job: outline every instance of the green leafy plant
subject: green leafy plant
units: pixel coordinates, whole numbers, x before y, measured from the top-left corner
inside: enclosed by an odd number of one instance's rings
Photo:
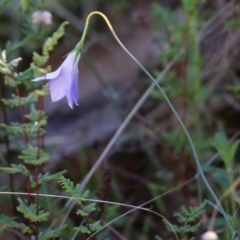
[[[188,210],[185,206],[181,206],[181,211],[179,212],[174,213],[174,218],[175,216],[177,223],[178,221],[178,225],[172,224],[170,224],[167,220],[163,219],[165,226],[168,231],[176,233],[182,240],[193,240],[196,238],[194,237],[189,237],[189,234],[194,233],[199,229],[201,225],[201,221],[199,221],[200,216],[204,213],[206,207],[206,203],[203,202],[203,203],[196,207],[189,207]],[[158,236],[154,237],[158,240],[161,240],[162,238]]]
[[[17,198],[17,202],[13,195],[12,200],[14,211],[16,215],[14,218],[1,214],[0,219],[0,234],[7,228],[15,228],[30,239],[49,239],[52,237],[59,237],[66,224],[56,229],[47,229],[47,225],[51,219],[51,215],[49,211],[42,207],[39,195],[41,186],[57,179],[62,174],[66,172],[65,170],[55,174],[45,173],[41,173],[41,167],[50,159],[48,154],[42,147],[41,140],[45,132],[44,128],[47,123],[47,118],[42,108],[43,97],[48,93],[47,87],[40,90],[35,88],[31,81],[35,77],[48,71],[50,67],[45,65],[49,58],[49,52],[53,50],[59,40],[64,34],[64,28],[68,22],[61,23],[63,24],[47,39],[43,45],[43,56],[33,52],[33,61],[27,69],[19,73],[19,64],[25,59],[19,58],[12,59],[11,53],[28,45],[29,41],[34,45],[39,39],[38,34],[44,32],[43,28],[37,27],[30,21],[28,26],[28,30],[23,32],[23,39],[12,43],[8,41],[4,50],[1,51],[0,56],[1,90],[1,107],[4,117],[4,122],[0,124],[1,132],[2,132],[0,141],[6,144],[6,152],[4,152],[5,162],[1,165],[0,170],[9,175],[9,191],[15,192],[15,181],[13,175],[17,174],[21,174],[26,181],[27,199]],[[7,116],[7,109],[14,109],[19,108],[21,115],[21,122],[9,122]],[[21,5],[24,11],[34,11],[39,7],[39,2],[27,1],[21,1]],[[22,216],[26,224],[18,222],[16,218]],[[15,151],[17,157],[12,157],[11,152]],[[34,199],[31,195],[32,191],[37,195]],[[2,8],[8,1],[4,1],[0,6]],[[23,145],[18,144],[23,139]],[[24,191],[24,188],[18,190]],[[12,143],[10,148],[10,142]]]
[[[96,203],[85,204],[87,200],[85,199],[89,197],[89,191],[84,192],[81,197],[79,197],[80,193],[80,186],[78,183],[75,187],[73,182],[63,176],[59,176],[59,183],[60,185],[65,191],[67,193],[71,196],[71,201],[76,204],[80,206],[81,208],[77,210],[76,214],[86,219],[86,224],[85,226],[75,227],[74,230],[83,234],[88,234],[90,237],[92,233],[93,233],[100,230],[102,228],[100,222],[98,221],[90,223],[90,222],[89,218],[91,213],[93,213],[96,209]]]

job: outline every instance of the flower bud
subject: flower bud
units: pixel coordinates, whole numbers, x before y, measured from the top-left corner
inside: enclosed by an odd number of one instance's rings
[[[33,24],[38,25],[42,23],[46,24],[47,25],[51,25],[52,23],[52,14],[48,11],[37,11],[33,13],[32,16],[32,20]]]
[[[201,240],[218,240],[219,239],[217,234],[215,232],[211,231],[208,231],[206,232],[201,236]]]

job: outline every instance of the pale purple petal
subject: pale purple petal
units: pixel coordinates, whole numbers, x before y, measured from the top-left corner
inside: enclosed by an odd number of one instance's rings
[[[65,76],[66,74],[69,80],[65,82],[65,85],[66,95],[68,102],[68,104],[72,109],[73,103],[77,103],[78,95],[78,83],[77,85],[78,77],[78,63],[80,56],[77,56],[76,58],[76,54],[72,54],[68,59],[68,65],[74,66],[70,69],[72,70],[70,72],[68,67],[68,69],[65,69],[65,66],[63,66],[63,69]]]
[[[56,71],[48,73],[40,77],[38,77],[32,80],[33,81],[48,80],[53,79],[57,77],[58,77],[59,74],[61,70],[61,65]]]
[[[61,99],[65,96],[65,78],[61,76],[61,73],[58,77],[58,78],[50,80],[49,83],[50,95],[53,102],[57,101]]]
[[[72,109],[73,101],[76,105],[77,104],[78,96],[78,76],[74,76],[76,77],[72,77],[68,84],[66,84],[66,95],[68,102],[69,105]]]
[[[73,84],[71,92],[73,100],[76,105],[78,105],[77,100],[78,102],[78,76],[76,76],[73,82]]]
[[[68,100],[69,106],[73,104],[72,103],[73,101],[76,105],[77,104],[78,96],[78,63],[80,56],[78,56],[75,60],[75,55],[73,61],[75,61],[74,63],[74,67],[72,69],[71,74],[70,81],[66,83],[66,95]]]

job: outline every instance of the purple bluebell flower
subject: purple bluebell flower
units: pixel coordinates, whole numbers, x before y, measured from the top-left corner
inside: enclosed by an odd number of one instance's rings
[[[78,96],[78,63],[80,58],[80,54],[76,51],[73,51],[69,53],[64,61],[61,65],[56,71],[45,74],[44,76],[38,77],[32,80],[33,81],[49,80],[48,84],[50,91],[50,95],[53,102],[57,101],[61,99],[65,96],[66,96],[68,103],[68,105],[72,108],[73,108],[73,104],[74,102],[77,106]]]

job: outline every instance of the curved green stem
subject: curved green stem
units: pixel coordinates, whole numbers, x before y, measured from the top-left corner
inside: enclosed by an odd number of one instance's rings
[[[94,11],[89,14],[86,20],[86,24],[84,30],[83,36],[77,46],[83,44],[89,24],[89,19],[90,21],[91,16],[97,14],[104,18],[108,26],[114,37],[119,44],[122,48],[136,63],[145,73],[151,80],[156,86],[162,94],[167,103],[178,121],[182,128],[188,140],[191,147],[194,158],[198,168],[198,170],[206,186],[213,198],[219,206],[220,212],[222,212],[226,222],[231,232],[233,232],[234,231],[232,226],[222,206],[214,192],[208,182],[202,170],[200,162],[198,158],[198,157],[195,146],[189,133],[179,115],[172,104],[162,88],[158,83],[152,76],[142,65],[126,48],[119,39],[116,34],[111,24],[107,18],[103,13],[96,11]]]
[[[208,182],[202,170],[200,162],[198,158],[198,157],[195,146],[189,133],[181,119],[179,115],[172,104],[162,88],[151,75],[141,64],[124,46],[121,42],[116,35],[114,31],[111,32],[119,44],[123,49],[139,66],[146,74],[155,84],[162,94],[167,103],[178,121],[182,128],[188,140],[192,150],[194,158],[198,168],[198,170],[205,184],[213,198],[219,205],[221,212],[225,213],[225,212],[222,206],[214,192]],[[233,231],[233,229],[231,224],[227,216],[227,214],[224,214],[225,221],[226,221],[230,230]]]

